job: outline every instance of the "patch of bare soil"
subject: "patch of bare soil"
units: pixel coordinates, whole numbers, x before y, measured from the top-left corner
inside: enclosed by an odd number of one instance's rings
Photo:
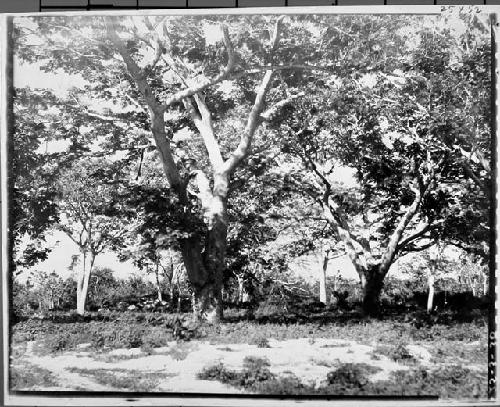
[[[57,382],[57,389],[64,390],[95,391],[155,391],[180,392],[237,393],[243,391],[215,381],[199,380],[196,375],[206,367],[221,362],[230,369],[237,370],[243,369],[243,360],[249,356],[268,359],[271,372],[279,376],[293,374],[303,383],[317,387],[324,381],[328,373],[343,363],[364,363],[374,367],[376,372],[370,376],[370,380],[375,381],[388,379],[391,373],[397,370],[408,370],[409,366],[398,363],[383,355],[373,356],[377,344],[365,345],[352,341],[321,338],[315,339],[303,338],[279,341],[272,339],[268,340],[269,347],[260,347],[248,344],[228,344],[223,346],[201,341],[181,342],[171,342],[165,347],[156,349],[150,355],[137,348],[129,349],[118,349],[107,352],[94,352],[84,346],[75,351],[69,351],[56,355],[38,355],[33,352],[34,342],[29,342],[23,355],[16,360],[16,364],[22,364],[23,360],[50,372]],[[427,367],[432,365],[430,352],[424,347],[417,345],[408,345],[408,349],[418,363]],[[147,383],[147,387],[139,387],[142,382]],[[38,386],[36,390],[45,390]],[[104,371],[107,379],[103,380]],[[154,381],[146,380],[154,377]],[[124,377],[130,380],[124,381]]]

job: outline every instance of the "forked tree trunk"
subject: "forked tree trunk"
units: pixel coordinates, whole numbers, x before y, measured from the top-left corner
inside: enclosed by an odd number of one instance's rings
[[[78,276],[77,287],[77,313],[80,315],[84,315],[88,291],[90,277],[94,262],[95,256],[91,253],[83,253],[83,266]]]

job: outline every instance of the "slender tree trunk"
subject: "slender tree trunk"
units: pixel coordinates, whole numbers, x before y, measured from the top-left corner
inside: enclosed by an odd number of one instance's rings
[[[470,281],[471,289],[472,293],[475,298],[477,295],[476,281],[475,280],[471,278],[471,283]]]
[[[435,278],[432,270],[428,275],[428,290],[427,309],[427,313],[431,312],[433,308],[433,303],[434,299],[435,289],[434,282],[435,284]]]
[[[328,265],[329,256],[329,252],[327,250],[324,254],[323,262],[319,278],[320,299],[319,299],[322,304],[328,305],[328,297],[326,279],[326,273]]]
[[[160,265],[156,264],[155,273],[156,284],[157,290],[158,299],[161,303],[163,300],[161,289],[161,286],[159,276],[159,266]]]
[[[244,286],[243,287],[244,280],[242,276],[236,276],[238,283],[237,299],[236,300],[237,303],[240,304],[243,302]]]
[[[487,296],[488,294],[488,281],[486,273],[483,273],[482,287],[483,295],[483,296]]]
[[[90,277],[93,265],[95,259],[95,255],[91,253],[83,253],[83,266],[79,274],[77,284],[77,313],[82,316],[85,312],[85,308],[87,297]]]
[[[174,282],[172,281],[171,280],[169,293],[170,299],[170,308],[173,309],[174,305],[174,297],[175,293],[174,288]]]

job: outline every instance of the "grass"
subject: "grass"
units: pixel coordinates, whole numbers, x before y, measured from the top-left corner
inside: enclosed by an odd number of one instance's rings
[[[57,379],[54,376],[49,370],[45,369],[27,362],[23,362],[22,364],[15,364],[11,365],[9,373],[9,385],[12,390],[29,390],[35,388],[41,388],[54,387],[58,385]]]
[[[459,341],[437,341],[429,350],[432,356],[431,362],[438,364],[453,364],[460,363],[464,365],[486,365],[488,356],[487,347],[487,343],[471,344],[472,343],[465,344]]]
[[[486,323],[482,320],[469,323],[462,323],[450,326],[444,324],[418,329],[407,323],[384,320],[365,320],[357,321],[353,320],[342,323],[334,323],[322,325],[317,323],[261,323],[253,321],[244,321],[228,324],[224,324],[219,327],[207,327],[203,337],[217,344],[248,343],[248,338],[255,337],[255,332],[259,332],[260,337],[282,340],[295,339],[314,336],[314,338],[340,338],[344,340],[352,340],[364,344],[369,344],[374,341],[382,343],[392,343],[396,340],[408,343],[415,341],[432,342],[442,340],[447,341],[454,340],[466,342],[481,340],[485,338],[487,333]]]
[[[115,313],[109,313],[107,316],[99,315],[95,319],[76,316],[72,314],[64,315],[55,314],[50,320],[29,319],[19,322],[12,327],[11,343],[16,344],[31,341],[44,341],[39,350],[40,354],[55,353],[75,349],[78,344],[91,343],[92,349],[101,349],[132,348],[144,346],[152,348],[166,346],[169,341],[176,340],[189,340],[201,336],[202,330],[196,325],[190,324],[190,317],[165,314]]]
[[[96,354],[92,354],[89,356],[91,356],[93,360],[108,363],[115,363],[127,360],[131,360],[136,359],[143,357],[144,357],[144,354],[126,355],[98,354],[100,353]]]
[[[175,375],[156,372],[144,372],[136,370],[112,369],[114,370],[100,369],[87,369],[74,367],[67,370],[72,373],[76,373],[88,377],[102,385],[109,386],[117,389],[138,392],[145,392],[150,391],[159,385],[161,379],[175,376]]]

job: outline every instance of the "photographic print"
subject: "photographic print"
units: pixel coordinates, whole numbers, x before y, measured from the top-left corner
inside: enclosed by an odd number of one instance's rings
[[[446,8],[435,14],[337,14],[322,11],[266,14],[254,12],[40,14],[7,17],[8,54],[7,129],[3,139],[7,162],[3,178],[8,216],[6,276],[9,305],[4,318],[9,337],[7,389],[13,395],[83,395],[98,392],[133,394],[310,397],[432,397],[459,400],[488,398],[488,314],[494,305],[489,286],[492,226],[492,60],[490,15],[474,7]]]

